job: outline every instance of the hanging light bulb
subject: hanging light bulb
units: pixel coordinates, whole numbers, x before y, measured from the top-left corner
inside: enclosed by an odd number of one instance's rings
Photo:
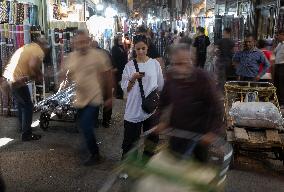
[[[99,11],[102,11],[104,8],[103,4],[100,3],[96,5],[96,9]]]
[[[118,14],[116,10],[111,7],[107,7],[105,11],[105,16],[110,18],[116,16]]]

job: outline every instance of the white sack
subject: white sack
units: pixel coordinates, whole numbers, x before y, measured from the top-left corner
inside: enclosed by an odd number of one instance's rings
[[[278,109],[273,103],[269,102],[234,102],[231,109],[229,112],[230,115],[238,126],[244,126],[258,128],[266,128],[283,129],[284,121]]]

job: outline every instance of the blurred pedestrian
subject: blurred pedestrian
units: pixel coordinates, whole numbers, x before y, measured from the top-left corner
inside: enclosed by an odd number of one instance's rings
[[[123,90],[127,93],[127,100],[124,118],[124,138],[122,146],[123,152],[123,156],[133,147],[135,143],[139,138],[141,134],[141,128],[144,132],[150,129],[157,124],[157,120],[155,112],[151,114],[144,112],[142,108],[142,103],[141,90],[142,88],[146,97],[155,90],[159,91],[163,88],[164,81],[161,68],[159,63],[156,59],[150,58],[147,54],[149,51],[148,41],[146,36],[142,35],[137,35],[134,39],[134,47],[137,54],[135,59],[127,63],[123,72],[121,85]],[[150,157],[153,153],[153,149],[149,147],[148,142],[154,143],[154,145],[158,143],[159,139],[158,135],[152,134],[146,139],[146,147],[144,153]],[[142,82],[142,86],[141,88],[138,82],[140,79]],[[136,71],[135,62],[139,70],[139,72]]]
[[[262,51],[256,48],[256,42],[254,36],[251,34],[247,34],[245,37],[244,44],[244,48],[243,50],[236,53],[233,57],[233,63],[236,67],[236,73],[238,77],[238,80],[245,81],[259,81],[261,78],[266,72],[269,69],[270,65],[269,61],[265,58],[265,56],[262,52]],[[259,73],[259,69],[261,64],[263,64],[263,69],[261,73]]]
[[[112,106],[103,106],[102,111],[103,115],[102,124],[103,127],[108,128],[110,127],[112,115]],[[96,40],[92,40],[90,44],[91,48],[98,49],[105,52],[111,61],[111,65],[113,67],[112,74],[114,78],[115,75],[116,73],[114,64],[114,60],[112,58],[111,54],[107,50],[100,48],[98,42]],[[114,88],[116,87],[115,83],[115,79],[113,78],[113,89]],[[100,126],[99,125],[99,122],[97,122],[96,127]],[[104,95],[105,98],[108,95]]]
[[[279,43],[277,47],[276,47],[274,51],[275,55],[275,62],[274,79],[274,85],[276,86],[277,90],[277,94],[280,105],[284,106],[284,30],[279,30],[277,34],[277,36]]]
[[[115,95],[117,99],[123,99],[123,91],[121,88],[120,84],[122,77],[123,70],[125,66],[128,61],[128,58],[126,50],[124,48],[122,40],[122,36],[116,36],[114,40],[114,45],[111,51],[111,54],[114,67],[116,69],[115,74]]]
[[[174,30],[173,39],[173,44],[178,44],[181,38],[181,37],[176,29]]]
[[[208,144],[219,134],[222,127],[223,109],[222,100],[214,82],[206,71],[199,68],[195,67],[192,61],[192,54],[190,45],[186,44],[178,44],[171,47],[170,53],[171,65],[167,74],[165,85],[161,94],[159,111],[160,117],[160,122],[156,131],[159,132],[167,128],[171,128],[183,132],[185,136],[189,131],[203,136],[199,142],[189,139],[184,139],[173,136],[170,138],[169,145],[170,150],[181,157],[192,149],[192,150],[196,159],[202,161],[207,161],[208,153]]]
[[[81,129],[88,149],[91,155],[84,163],[85,166],[88,166],[100,163],[102,159],[100,155],[99,150],[94,133],[94,128],[98,120],[99,109],[100,105],[111,108],[112,104],[112,71],[110,58],[105,51],[98,49],[94,49],[90,47],[90,39],[87,32],[80,29],[74,39],[74,45],[75,51],[70,53],[66,61],[66,68],[69,72],[70,78],[76,83],[76,97],[73,105],[78,108],[79,120],[79,125]]]
[[[260,39],[259,41],[258,39],[257,45],[258,49],[260,49],[263,53],[268,61],[269,61],[270,65],[270,67],[265,74],[261,77],[260,81],[265,82],[272,82],[272,70],[275,58],[274,57],[273,52],[269,50],[265,47],[267,47],[267,42],[264,40]],[[261,64],[259,69],[259,73],[261,73],[263,69],[263,64]]]
[[[233,40],[231,40],[231,29],[226,27],[223,31],[223,38],[217,41],[215,45],[217,49],[217,59],[215,64],[217,76],[217,80],[219,88],[224,91],[224,85],[227,80],[236,80],[236,76],[235,69],[232,63],[233,52],[235,44]]]
[[[18,116],[20,124],[20,129],[22,133],[22,141],[40,140],[41,135],[33,134],[31,126],[32,122],[33,114],[33,104],[30,93],[29,88],[27,84],[31,81],[42,81],[43,77],[41,68],[43,60],[45,56],[48,51],[48,44],[46,40],[41,38],[39,38],[34,42],[26,45],[18,49],[12,56],[4,72],[3,77],[7,79],[11,85],[13,95],[17,103],[18,111]]]
[[[196,55],[196,66],[197,66],[203,69],[205,65],[207,52],[207,48],[210,44],[210,42],[209,37],[205,35],[205,29],[202,27],[198,27],[197,30],[197,37],[195,38],[193,46],[194,46],[196,50],[195,49]]]

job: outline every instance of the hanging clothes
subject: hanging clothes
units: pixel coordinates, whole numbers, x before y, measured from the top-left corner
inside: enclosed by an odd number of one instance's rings
[[[1,3],[0,1],[0,23],[4,23],[8,22],[9,18],[8,7],[7,8],[7,3],[6,1],[2,1]]]
[[[14,24],[14,19],[15,9],[15,5],[14,1],[9,1],[10,5],[9,18],[9,24]]]
[[[31,43],[31,39],[30,26],[29,24],[26,24],[23,26],[24,30],[24,44],[28,44]]]
[[[24,20],[24,4],[22,3],[18,3],[17,6],[17,15],[16,24],[18,25],[22,25]]]

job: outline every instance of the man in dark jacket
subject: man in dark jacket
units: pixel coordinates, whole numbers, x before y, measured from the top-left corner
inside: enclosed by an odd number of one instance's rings
[[[128,61],[128,58],[127,53],[123,45],[122,38],[122,36],[116,36],[114,40],[114,45],[112,48],[111,52],[112,62],[115,69],[115,90],[115,95],[117,99],[123,99],[123,90],[121,89],[120,82],[122,78],[122,75],[124,68]]]
[[[211,142],[219,131],[222,125],[222,117],[223,107],[221,98],[216,88],[214,82],[204,70],[195,67],[191,60],[190,46],[186,44],[178,44],[173,47],[170,52],[171,58],[171,64],[165,85],[160,98],[160,123],[158,127],[157,132],[169,127],[175,130],[187,131],[202,135],[202,137],[199,143],[189,139],[182,139],[174,136],[170,138],[170,149],[177,154],[184,155],[190,147],[194,147],[194,154],[198,160],[206,161],[207,157],[207,144]]]
[[[198,33],[196,34],[199,35],[195,38],[194,43],[194,45],[193,45],[196,49],[196,65],[201,68],[204,68],[206,60],[207,51],[207,47],[210,45],[210,41],[208,36],[205,35],[205,29],[202,27],[198,27],[197,30]]]
[[[221,90],[225,89],[224,88],[224,85],[227,80],[236,80],[235,68],[232,64],[233,51],[235,44],[233,40],[231,40],[231,29],[229,28],[225,28],[223,32],[223,38],[219,40],[216,42],[216,46],[218,50],[216,65],[217,71],[218,81],[218,85]]]

